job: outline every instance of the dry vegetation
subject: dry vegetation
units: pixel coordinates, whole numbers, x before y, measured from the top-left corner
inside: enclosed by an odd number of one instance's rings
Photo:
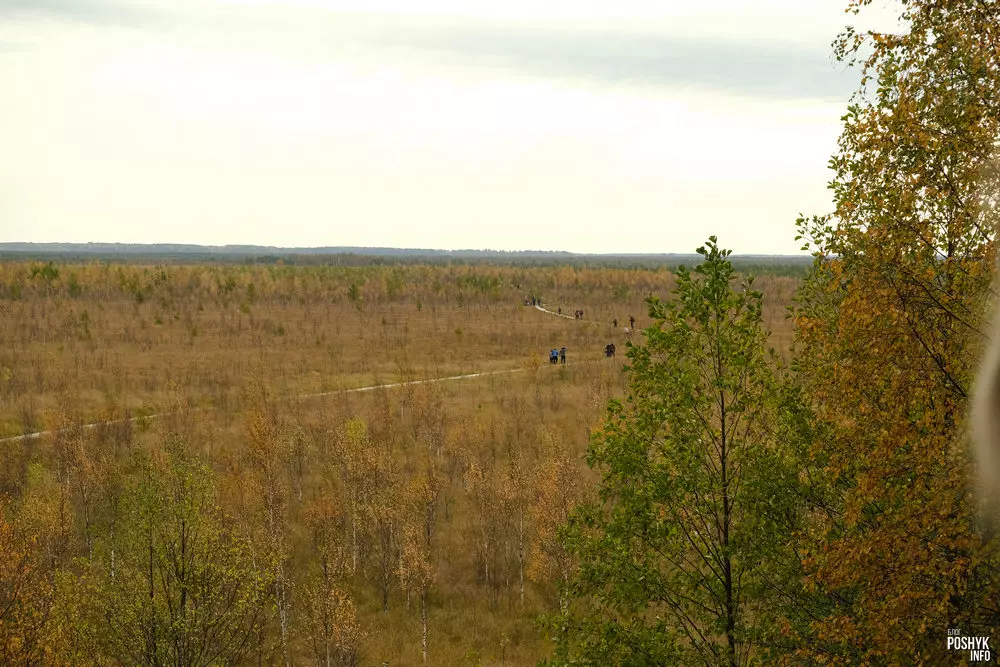
[[[457,664],[532,664],[548,650],[533,619],[557,606],[557,585],[571,567],[555,537],[570,508],[592,482],[581,456],[609,398],[623,394],[624,330],[603,324],[552,317],[522,304],[531,292],[567,312],[583,307],[587,320],[649,323],[643,301],[649,293],[665,295],[673,283],[667,271],[597,268],[416,265],[358,267],[65,265],[0,263],[0,488],[6,499],[0,540],[0,568],[25,585],[14,620],[0,631],[6,662],[45,655],[52,661],[147,662],[155,655],[190,658],[199,650],[218,652],[217,659],[282,664],[421,664]],[[797,281],[765,275],[756,284],[766,295],[765,323],[773,331],[772,342],[786,360],[792,333],[784,314]],[[510,371],[476,378],[343,394],[344,389],[485,371]],[[231,635],[197,641],[205,609],[216,610]],[[198,615],[186,616],[170,605],[150,607],[155,581],[157,600],[197,598]],[[567,366],[550,367],[546,351],[564,345],[569,349]],[[177,564],[177,545],[198,568],[197,580]],[[618,359],[603,358],[608,341],[619,346]],[[12,437],[43,430],[52,432],[31,440]]]

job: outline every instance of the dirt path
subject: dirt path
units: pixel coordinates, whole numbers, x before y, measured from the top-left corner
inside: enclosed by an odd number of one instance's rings
[[[427,384],[504,374],[523,372],[528,369],[522,368],[488,371],[443,377],[381,384],[294,396],[292,400],[301,400],[343,394],[357,393],[415,385]],[[86,424],[79,427],[85,430],[91,430],[103,425],[112,425],[137,422],[144,419],[149,420],[162,418],[176,413],[170,412],[165,412],[103,422]],[[54,429],[56,430],[41,431],[15,436],[0,439],[0,443],[37,439],[41,437],[71,430],[72,429]],[[207,410],[212,408],[202,407],[194,410]]]
[[[524,372],[527,368],[516,368],[457,375],[442,377],[381,384],[302,395],[292,397],[298,400],[344,394],[357,393],[408,386],[460,380],[504,374]],[[161,418],[174,414],[173,411],[140,416],[97,423],[84,424],[80,427],[84,430],[91,430],[103,425],[107,426]],[[31,440],[58,433],[65,432],[71,429],[54,429],[56,430],[41,431],[15,436],[0,439],[0,443]],[[551,311],[536,305],[535,308],[542,312],[556,316],[577,321],[591,322],[601,324],[590,320],[578,320],[574,317]],[[206,410],[212,408],[196,408],[196,410]]]
[[[551,315],[577,321],[602,325],[612,328],[616,328],[610,323],[586,319],[578,319],[572,316],[549,310],[539,305],[534,305],[535,308],[540,311]],[[628,338],[632,331],[629,326],[624,326],[620,329],[627,338]]]
[[[613,326],[609,323],[586,319],[579,319],[575,317],[549,310],[539,305],[535,305],[535,308],[540,311],[552,315],[572,320],[603,325],[610,327]]]

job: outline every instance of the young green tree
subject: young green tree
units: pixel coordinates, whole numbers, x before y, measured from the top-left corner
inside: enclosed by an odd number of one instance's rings
[[[138,459],[132,485],[126,491],[125,515],[120,518],[115,534],[109,537],[118,556],[114,571],[95,561],[95,568],[101,575],[94,611],[102,634],[99,641],[108,659],[130,664],[157,665],[165,664],[186,665],[233,664],[246,654],[264,614],[265,584],[259,579],[248,549],[218,506],[212,473],[176,441],[169,443],[164,453],[148,460]]]
[[[601,473],[597,501],[578,508],[566,531],[567,546],[580,560],[580,567],[568,590],[573,598],[559,621],[554,664],[694,664],[735,666],[749,663],[754,655],[754,627],[767,613],[760,579],[769,554],[786,539],[771,521],[774,489],[764,482],[780,463],[771,437],[777,387],[762,320],[762,294],[753,290],[751,278],[732,288],[736,277],[728,256],[713,237],[698,252],[705,260],[691,272],[680,269],[672,302],[648,299],[653,325],[645,330],[646,344],[628,347],[631,377],[627,403],[611,402],[604,430],[594,435],[587,462]]]

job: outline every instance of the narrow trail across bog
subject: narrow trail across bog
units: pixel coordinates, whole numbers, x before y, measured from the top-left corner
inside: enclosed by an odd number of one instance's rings
[[[529,369],[520,368],[486,371],[441,377],[379,384],[294,396],[291,400],[299,400],[337,395],[341,394],[360,393],[382,389],[389,389],[416,385],[455,381],[497,375],[519,373]],[[67,432],[77,428],[84,430],[90,430],[103,426],[109,426],[130,423],[135,423],[141,420],[151,420],[166,417],[175,414],[175,412],[163,412],[152,414],[87,424],[77,427],[39,431],[0,439],[0,444],[10,442],[33,440],[44,436]],[[555,316],[578,321],[600,323],[589,320],[582,320],[545,309],[540,306],[536,305],[536,310]],[[207,407],[193,409],[199,411],[212,409]]]
[[[533,307],[542,312],[555,316],[576,321],[601,325],[606,326],[610,328],[614,328],[614,325],[610,323],[587,319],[578,318],[558,312],[549,310],[537,304]],[[625,326],[622,329],[623,333],[628,337],[632,331],[629,327]]]
[[[486,376],[524,372],[527,368],[515,368],[464,374],[450,376],[380,384],[293,396],[290,400],[300,400],[344,394],[359,393],[383,389],[468,379]],[[0,443],[37,439],[44,436],[71,431],[75,428],[80,428],[84,430],[91,430],[100,426],[109,426],[130,423],[135,423],[141,420],[151,420],[170,416],[177,413],[172,411],[94,423],[85,424],[78,427],[40,431],[0,439]],[[208,407],[193,408],[193,411],[202,411],[212,409]]]
[[[611,323],[600,322],[593,320],[578,318],[572,316],[549,310],[539,305],[533,306],[540,311],[552,315],[563,318],[581,322],[599,324],[611,327]]]

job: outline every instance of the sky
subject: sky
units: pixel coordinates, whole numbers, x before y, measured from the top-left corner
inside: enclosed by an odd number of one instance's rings
[[[832,60],[830,43],[846,24],[883,30],[895,28],[893,1],[879,0],[859,16],[845,14],[845,0],[0,0],[0,241],[243,244],[283,246],[375,246],[453,249],[560,250],[585,253],[691,252],[713,234],[737,253],[793,254],[800,251],[793,224],[799,213],[822,214],[831,208],[829,161],[859,72]]]

